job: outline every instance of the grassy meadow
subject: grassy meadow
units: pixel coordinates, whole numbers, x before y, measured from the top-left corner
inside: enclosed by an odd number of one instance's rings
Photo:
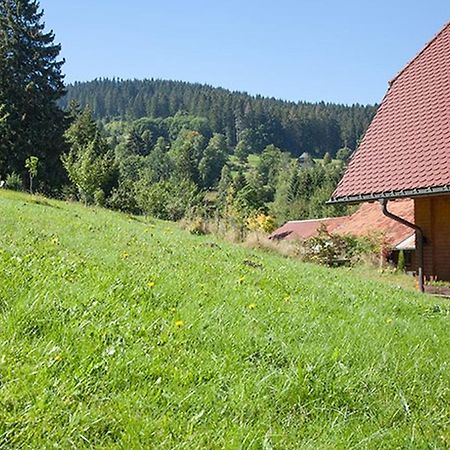
[[[211,236],[193,236],[169,223],[15,193],[0,191],[0,448],[6,448],[299,449],[439,449],[450,448],[450,302],[397,287],[383,280],[369,280],[354,270],[323,268],[223,242]]]

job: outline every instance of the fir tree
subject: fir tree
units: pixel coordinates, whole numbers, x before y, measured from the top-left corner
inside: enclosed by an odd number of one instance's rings
[[[38,2],[33,0],[0,0],[0,104],[7,105],[7,117],[0,136],[0,176],[15,171],[25,176],[26,172],[24,162],[28,155],[34,154],[38,157],[48,184],[55,184],[60,181],[63,173],[60,161],[60,155],[63,149],[64,115],[56,103],[65,93],[61,68],[64,61],[57,59],[61,49],[60,45],[54,44],[54,33],[44,31],[43,15]]]

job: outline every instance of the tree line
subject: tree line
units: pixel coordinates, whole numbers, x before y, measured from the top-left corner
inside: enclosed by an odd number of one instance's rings
[[[376,110],[376,106],[355,104],[350,106],[323,102],[318,103],[292,102],[226,90],[196,83],[155,79],[141,80],[98,79],[88,82],[78,82],[67,86],[67,94],[59,103],[66,109],[72,100],[76,100],[82,107],[89,105],[95,118],[107,121],[115,119],[131,121],[144,117],[163,118],[173,116],[180,111],[196,116],[206,118],[212,132],[224,134],[228,145],[234,147],[244,139],[248,140],[253,152],[259,153],[268,145],[273,144],[297,156],[306,151],[321,158],[328,151],[333,157],[341,147],[356,148],[358,141],[367,128]]]

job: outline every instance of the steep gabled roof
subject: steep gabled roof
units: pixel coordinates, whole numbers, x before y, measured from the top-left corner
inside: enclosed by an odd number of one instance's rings
[[[339,202],[365,200],[384,197],[393,198],[444,192],[450,192],[450,22],[441,31],[392,81],[389,89],[351,162],[347,170],[332,196],[331,202]]]

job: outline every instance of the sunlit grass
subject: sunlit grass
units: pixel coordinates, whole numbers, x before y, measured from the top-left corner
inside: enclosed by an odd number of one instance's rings
[[[354,271],[325,269],[257,251],[251,251],[208,237],[191,236],[168,223],[3,191],[0,195],[0,448],[48,448],[54,445],[66,448],[308,448],[312,449],[351,448],[444,448],[450,446],[450,373],[449,302],[365,279]]]

